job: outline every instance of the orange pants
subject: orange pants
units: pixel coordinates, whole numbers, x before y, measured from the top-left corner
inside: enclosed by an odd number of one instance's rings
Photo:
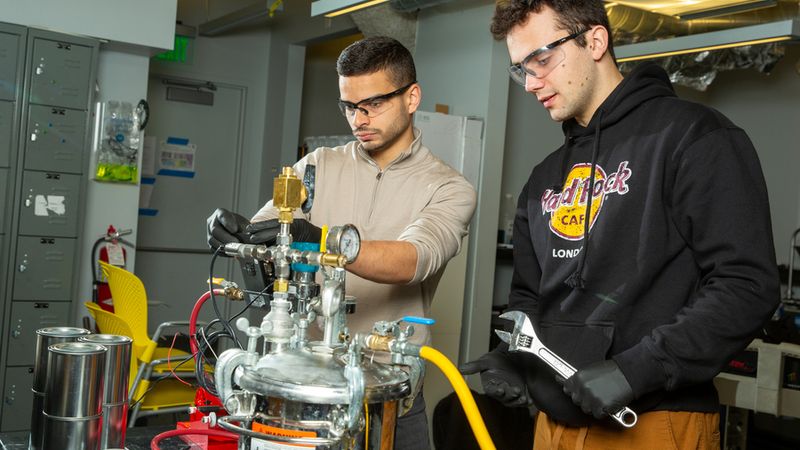
[[[675,450],[720,450],[719,413],[655,411],[638,415],[638,423],[633,428],[627,429],[611,426],[593,426],[578,428],[565,427],[552,421],[542,412],[538,413],[535,427],[534,450],[604,450],[631,449],[654,450],[664,449]]]

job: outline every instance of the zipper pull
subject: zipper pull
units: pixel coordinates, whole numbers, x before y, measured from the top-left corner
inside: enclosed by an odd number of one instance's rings
[[[382,172],[378,172],[376,176],[376,179],[379,180],[382,178],[383,172],[381,171]]]

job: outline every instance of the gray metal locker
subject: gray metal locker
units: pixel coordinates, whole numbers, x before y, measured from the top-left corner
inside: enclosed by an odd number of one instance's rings
[[[6,432],[28,430],[30,427],[33,399],[32,384],[33,386],[33,366],[26,367],[10,367],[6,368],[5,386],[3,398],[4,402],[4,406],[0,423],[0,431]]]
[[[13,273],[13,299],[21,301],[70,300],[74,271],[73,267],[76,248],[76,239],[41,237],[19,237]]]
[[[87,115],[86,111],[77,111],[61,107],[30,105],[24,159],[24,169],[45,170],[81,174],[83,167],[83,154],[88,148],[85,144],[86,123]]]
[[[14,100],[16,96],[17,82],[18,63],[20,55],[20,49],[21,35],[11,32],[12,28],[4,25],[0,30],[0,99],[7,100]]]
[[[7,197],[9,186],[9,169],[5,168],[0,168],[0,235],[8,233],[7,224],[6,222],[11,215],[6,207]],[[0,255],[5,255],[1,251]],[[0,291],[0,296],[2,296],[2,291]]]
[[[24,171],[23,176],[22,202],[20,214],[19,229],[19,235],[35,236],[76,237],[79,211],[79,200],[81,176],[76,175],[47,172]]]
[[[33,45],[33,53],[31,63],[31,84],[29,101],[36,104],[67,107],[75,109],[86,110],[92,70],[92,48],[64,41],[36,38]]]
[[[12,135],[15,104],[14,102],[0,100],[0,167],[9,167],[12,143]],[[0,79],[0,86],[2,86],[3,81]],[[0,60],[0,65],[3,63]]]
[[[47,327],[66,326],[70,325],[69,320],[69,302],[12,302],[12,309],[9,324],[8,336],[11,347],[7,360],[7,366],[33,365],[35,362],[36,330]]]

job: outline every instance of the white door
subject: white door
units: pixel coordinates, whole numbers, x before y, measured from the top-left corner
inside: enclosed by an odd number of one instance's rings
[[[152,195],[147,210],[140,210],[135,272],[143,281],[150,301],[149,328],[152,332],[160,322],[171,320],[187,320],[196,299],[206,291],[211,259],[206,239],[206,218],[218,207],[236,210],[242,147],[242,129],[246,88],[197,80],[176,80],[151,74],[148,91],[150,118],[146,132],[148,137],[156,137],[155,172]],[[171,147],[192,154],[190,166],[175,167],[161,163],[161,150]],[[229,258],[219,257],[216,261],[214,274],[230,280],[232,265]],[[213,317],[213,309],[209,306],[201,316],[205,321]],[[229,311],[224,302],[219,302],[225,312]]]

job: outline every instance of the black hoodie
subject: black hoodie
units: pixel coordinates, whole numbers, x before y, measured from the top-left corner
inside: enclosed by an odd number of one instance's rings
[[[578,369],[602,360],[614,359],[629,381],[637,398],[630,406],[639,413],[651,410],[718,411],[718,397],[711,381],[735,353],[743,349],[779,303],[779,284],[772,237],[767,191],[756,152],[746,134],[716,110],[677,98],[664,70],[652,64],[644,64],[629,74],[601,105],[586,128],[571,120],[564,123],[565,144],[535,167],[518,200],[514,232],[514,266],[509,309],[528,312],[543,343]],[[591,421],[562,391],[549,368],[527,356],[523,359],[530,376],[529,390],[537,406],[555,420],[577,427]],[[584,223],[591,166],[595,165],[590,227]]]

